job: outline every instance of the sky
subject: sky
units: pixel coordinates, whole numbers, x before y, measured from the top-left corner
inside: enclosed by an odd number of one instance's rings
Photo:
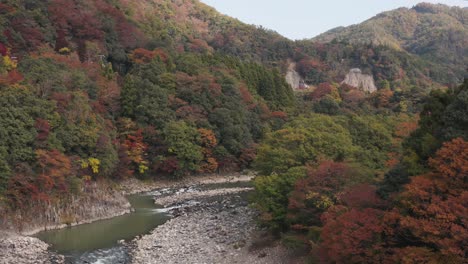
[[[340,26],[346,26],[359,23],[368,19],[381,12],[391,10],[400,7],[411,7],[424,0],[311,0],[200,0],[203,2],[215,8],[222,13],[238,19],[249,24],[261,25],[266,28],[274,30],[283,35],[291,39],[299,39],[310,38],[333,28]],[[455,6],[468,7],[468,0],[425,0],[423,2],[440,3]]]

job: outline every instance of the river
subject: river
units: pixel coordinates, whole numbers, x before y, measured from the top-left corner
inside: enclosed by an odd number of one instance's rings
[[[164,210],[154,204],[152,193],[144,193],[142,194],[132,195],[127,197],[134,210],[133,212],[125,215],[116,217],[109,219],[62,229],[46,231],[38,233],[36,237],[50,244],[52,250],[65,256],[66,263],[94,263],[98,264],[117,263],[127,263],[129,258],[126,248],[117,242],[122,240],[129,241],[139,235],[148,233],[159,225],[165,223],[170,217]]]
[[[250,182],[236,182],[234,183],[223,183],[209,184],[180,188],[170,188],[160,189],[140,194],[131,195],[127,197],[133,209],[131,213],[109,219],[62,229],[45,231],[38,233],[36,237],[51,245],[51,250],[65,256],[66,263],[81,264],[87,263],[102,264],[129,263],[130,259],[127,247],[118,242],[123,240],[127,242],[140,235],[148,234],[159,225],[163,224],[171,217],[167,209],[154,204],[154,197],[161,197],[193,192],[227,188],[248,187],[252,186]],[[199,203],[195,199],[183,202],[177,206],[188,206]],[[219,195],[212,197],[204,198],[205,201],[221,199]],[[240,196],[245,201],[247,193]]]

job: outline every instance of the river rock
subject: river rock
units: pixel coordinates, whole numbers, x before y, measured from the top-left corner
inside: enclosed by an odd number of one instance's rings
[[[52,254],[48,252],[48,244],[45,243],[36,238],[30,237],[20,236],[14,235],[6,238],[0,239],[0,264],[30,264],[59,263],[63,263],[63,257]]]

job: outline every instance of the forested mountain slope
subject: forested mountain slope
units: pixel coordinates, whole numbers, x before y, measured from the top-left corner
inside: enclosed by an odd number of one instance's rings
[[[406,8],[402,8],[382,13],[362,23],[353,26],[336,28],[322,34],[311,40],[325,43],[333,41],[344,41],[356,44],[365,44],[384,45],[419,56],[431,62],[442,65],[451,70],[450,74],[453,80],[461,80],[460,76],[465,72],[465,68],[468,63],[468,10],[465,8],[444,6],[446,5],[436,5],[425,3],[421,3],[410,9]]]
[[[309,41],[291,41],[272,31],[246,24],[221,14],[198,1],[186,0],[59,0],[43,1],[21,0],[1,0],[0,8],[0,138],[0,201],[10,210],[34,207],[39,210],[51,204],[57,204],[81,193],[90,182],[101,179],[119,180],[129,178],[180,177],[191,174],[238,170],[248,167],[254,159],[258,145],[268,133],[278,130],[294,115],[312,112],[329,115],[377,114],[388,115],[410,115],[418,111],[430,89],[453,83],[453,78],[444,69],[423,57],[382,45],[336,42],[323,44]],[[338,122],[337,131],[342,132],[346,150],[335,158],[355,158],[356,153],[368,156],[367,167],[383,170],[382,160],[374,161],[370,157],[389,151],[388,142],[378,150],[366,150],[357,136],[360,131],[348,129],[350,120],[346,118],[322,119],[330,124]],[[375,77],[379,90],[371,95],[339,83],[350,69],[356,67]],[[290,61],[297,62],[297,70],[308,83],[317,88],[313,91],[296,97],[283,78]],[[377,122],[386,124],[375,128],[388,141],[398,118]],[[375,122],[370,118],[362,123]]]
[[[291,90],[278,70],[253,61],[245,61],[232,57],[226,52],[217,52],[207,44],[211,37],[202,33],[214,30],[197,26],[197,17],[219,17],[219,26],[223,17],[207,6],[191,1],[85,1],[72,0],[32,1],[20,0],[0,2],[0,28],[3,33],[0,39],[0,113],[0,186],[1,200],[13,209],[35,206],[38,210],[47,204],[54,203],[80,193],[89,182],[100,179],[123,179],[131,177],[143,178],[158,175],[181,177],[188,174],[236,170],[247,167],[253,158],[256,143],[262,138],[264,132],[280,124],[287,115],[283,112],[294,107],[295,99]],[[224,17],[230,28],[280,36]]]

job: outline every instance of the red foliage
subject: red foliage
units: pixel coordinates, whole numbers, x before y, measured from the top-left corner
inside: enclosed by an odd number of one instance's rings
[[[63,183],[67,177],[70,177],[72,173],[71,171],[72,167],[71,160],[66,156],[59,151],[54,149],[49,151],[43,150],[36,150],[37,160],[42,172],[41,175],[44,177],[50,177],[53,181],[56,186]]]
[[[134,170],[132,170],[132,161],[128,154],[129,152],[126,146],[122,145],[118,148],[118,156],[119,162],[115,171],[114,177],[120,179],[125,179],[129,178],[134,174]]]
[[[29,50],[35,49],[43,44],[44,38],[40,28],[34,20],[24,17],[17,16],[10,20],[10,24],[11,28],[17,33],[19,33],[24,41],[20,42],[17,42],[17,38],[11,39],[10,44],[13,49],[15,53],[19,51],[18,48]]]
[[[243,101],[248,107],[249,109],[253,109],[255,106],[254,99],[250,92],[245,84],[243,84],[239,86],[240,93]]]
[[[179,162],[176,157],[169,157],[165,159],[159,167],[160,170],[165,173],[169,174],[173,174],[177,171],[178,171],[180,167]]]
[[[144,156],[146,155],[146,151],[148,147],[144,142],[143,138],[143,134],[141,129],[139,129],[133,134],[128,134],[122,145],[127,149],[127,154],[130,159],[131,160],[135,163],[138,164],[142,163],[144,160]]]
[[[385,229],[384,212],[379,210],[367,208],[362,210],[356,209],[352,209],[334,217],[329,217],[325,223],[321,233],[321,241],[319,251],[322,262],[327,263],[380,263],[380,255],[384,245],[382,241],[382,236]]]
[[[380,90],[379,90],[373,94],[372,98],[375,107],[389,107],[390,105],[390,101],[393,96],[394,92],[388,89],[382,89]]]
[[[137,48],[129,55],[130,59],[135,63],[139,64],[148,63],[152,61],[154,59],[155,55],[152,51],[147,50],[143,48]]]
[[[258,145],[257,144],[253,144],[241,150],[241,154],[239,157],[239,163],[242,169],[243,168],[248,168],[253,161],[255,160],[257,153],[257,149]]]
[[[23,208],[31,205],[31,200],[37,200],[40,192],[38,188],[36,182],[35,184],[34,179],[30,174],[29,176],[24,173],[16,173],[9,181],[7,191],[5,196],[6,196],[8,200],[10,205],[15,208]]]
[[[334,88],[333,87],[330,83],[322,83],[318,85],[318,86],[309,96],[309,98],[313,100],[317,100],[327,95],[331,94]]]
[[[202,107],[196,106],[192,106],[186,105],[188,106],[183,106],[176,110],[176,116],[185,120],[187,120],[195,122],[206,119],[207,118],[207,114]]]
[[[377,191],[377,187],[373,185],[367,184],[358,184],[360,185],[353,186],[338,194],[338,198],[340,203],[348,207],[356,208],[381,207],[384,205],[383,201],[379,198],[376,192]]]
[[[24,77],[23,76],[17,69],[12,69],[14,70],[9,71],[6,75],[0,76],[0,84],[7,85],[11,85],[19,82],[23,80]]]
[[[360,103],[364,101],[366,98],[366,96],[364,92],[357,89],[353,87],[351,87],[348,91],[348,88],[344,88],[340,94],[341,97],[344,103],[348,105],[352,105],[356,106]]]
[[[0,54],[3,56],[7,56],[8,52],[8,48],[2,43],[0,43]],[[1,6],[1,2],[0,4]]]
[[[315,59],[309,58],[305,58],[298,62],[297,66],[297,70],[302,76],[306,76],[308,73],[314,69],[323,69],[323,66],[321,62]]]
[[[342,191],[346,183],[354,173],[353,169],[345,163],[329,161],[324,161],[316,168],[310,168],[305,179],[301,179],[296,183],[294,191],[290,194],[288,208],[289,212],[288,217],[294,225],[294,223],[306,226],[321,225],[320,215],[332,205],[336,203],[336,194]]]
[[[276,112],[272,112],[271,115],[272,118],[278,118],[283,120],[287,120],[288,118],[288,117],[287,113],[286,113],[282,111],[274,111]]]
[[[53,93],[51,97],[52,100],[56,101],[57,107],[57,109],[59,113],[64,113],[66,110],[72,99],[72,95],[69,93]]]
[[[50,132],[51,127],[48,121],[43,119],[38,118],[35,123],[35,127],[38,133],[36,139],[36,140],[40,141],[44,141],[47,140],[48,137]]]
[[[212,149],[217,146],[217,139],[213,131],[212,130],[200,128],[198,131],[200,135],[201,141],[201,145],[202,147]]]
[[[11,13],[15,11],[15,8],[12,7],[6,4],[2,3],[0,3],[0,14],[4,14]]]
[[[468,241],[468,221],[467,217],[468,213],[468,143],[461,138],[457,138],[445,144],[429,162],[434,172],[425,175],[413,177],[410,183],[405,186],[405,191],[399,196],[401,215],[399,229],[401,233],[411,234],[412,239],[422,244],[435,246],[441,254],[447,258],[466,258],[466,241]]]
[[[201,52],[199,53],[205,52],[210,50],[211,48],[205,40],[199,39],[193,39],[189,42],[191,42],[189,45],[189,49],[194,52]]]

